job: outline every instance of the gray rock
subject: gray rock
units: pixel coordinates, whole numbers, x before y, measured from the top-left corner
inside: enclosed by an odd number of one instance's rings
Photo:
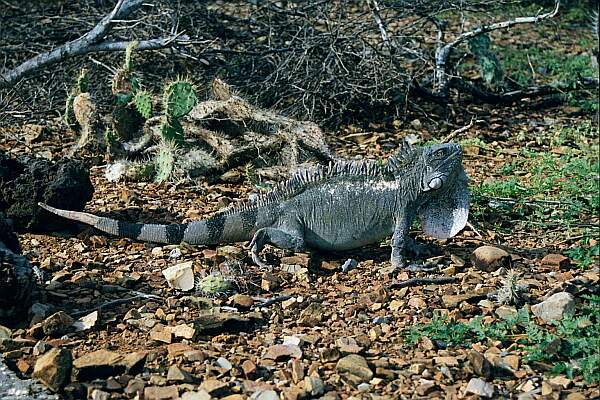
[[[304,388],[307,393],[313,398],[317,397],[321,395],[325,392],[325,386],[323,380],[319,377],[312,376],[308,376],[304,378]]]
[[[532,306],[531,307],[532,313],[547,323],[554,321],[560,321],[568,314],[573,314],[575,310],[575,301],[572,295],[566,292],[561,292],[554,294],[542,302]]]
[[[475,394],[482,397],[489,398],[493,397],[494,393],[494,385],[487,382],[481,379],[477,378],[472,378],[467,385],[466,389],[466,393],[470,393]]]
[[[280,398],[276,391],[272,390],[260,390],[256,392],[250,397],[250,400],[279,400]]]

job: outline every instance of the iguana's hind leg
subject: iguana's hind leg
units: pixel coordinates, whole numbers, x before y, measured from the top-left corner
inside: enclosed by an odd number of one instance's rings
[[[271,267],[262,260],[259,255],[260,252],[266,244],[270,244],[282,249],[287,249],[295,251],[300,251],[304,249],[304,239],[299,235],[293,234],[280,229],[268,227],[260,229],[256,232],[250,243],[252,261],[261,268],[270,269]]]

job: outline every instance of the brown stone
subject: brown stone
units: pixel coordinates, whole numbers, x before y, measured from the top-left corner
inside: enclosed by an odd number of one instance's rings
[[[300,313],[300,317],[297,323],[302,326],[311,327],[317,326],[321,323],[323,316],[323,309],[321,304],[316,302],[312,302]]]
[[[473,350],[468,353],[468,359],[474,372],[478,375],[489,379],[492,375],[492,366],[488,360],[478,351]]]
[[[257,367],[255,363],[251,360],[248,359],[243,362],[241,366],[244,374],[247,378],[250,378],[254,376],[257,370]]]
[[[189,351],[194,350],[190,345],[182,343],[174,343],[167,346],[168,356],[170,358],[174,358],[180,356],[182,356],[185,352]]]
[[[509,253],[502,249],[492,246],[481,246],[474,251],[471,257],[473,264],[479,269],[488,272],[492,272],[502,267],[509,267],[511,264],[511,258]]]
[[[288,358],[302,358],[302,350],[297,345],[289,344],[277,344],[269,347],[266,353],[263,357],[265,359],[271,359],[276,361]]]
[[[151,386],[144,389],[144,400],[175,400],[179,399],[179,394],[177,386],[167,386],[161,387],[155,386]]]
[[[204,380],[200,386],[200,389],[205,391],[214,397],[221,397],[228,393],[229,389],[228,384],[215,379]]]
[[[254,302],[254,301],[251,296],[246,295],[242,294],[237,294],[232,297],[232,301],[233,305],[241,309],[249,309],[253,306]]]
[[[69,350],[58,348],[53,348],[37,359],[32,376],[36,378],[46,385],[50,389],[55,392],[59,391],[63,387],[68,383],[71,374],[72,362],[72,357]]]
[[[363,381],[367,382],[373,377],[373,373],[369,367],[364,357],[355,354],[351,354],[339,360],[336,366],[336,370],[338,373],[342,373],[346,372],[350,374],[354,375],[358,377]]]
[[[74,321],[75,320],[63,311],[60,311],[52,315],[47,318],[41,323],[42,329],[45,335],[57,337],[69,332]]]
[[[571,262],[569,258],[560,254],[547,254],[542,260],[542,265],[561,268],[566,268],[570,266]]]
[[[304,370],[304,365],[301,360],[293,360],[291,363],[291,370],[292,378],[293,382],[297,384],[298,383],[303,380],[305,375]]]

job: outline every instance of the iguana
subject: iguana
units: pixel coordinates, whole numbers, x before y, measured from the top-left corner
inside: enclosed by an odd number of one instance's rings
[[[184,242],[189,244],[212,245],[250,240],[251,259],[260,267],[268,267],[258,255],[266,244],[295,251],[310,249],[335,251],[352,249],[378,242],[391,235],[391,262],[394,267],[403,267],[403,249],[412,243],[408,235],[413,219],[418,216],[425,233],[436,238],[447,238],[455,235],[466,225],[469,206],[467,178],[462,165],[462,150],[457,144],[438,144],[421,148],[405,144],[384,163],[372,160],[352,161],[337,161],[328,165],[318,165],[294,173],[291,177],[254,201],[248,201],[220,211],[210,218],[183,224],[161,225],[124,222],[87,213],[57,209],[41,203],[41,207],[60,216],[91,225],[102,231],[113,235],[151,242],[173,244]]]

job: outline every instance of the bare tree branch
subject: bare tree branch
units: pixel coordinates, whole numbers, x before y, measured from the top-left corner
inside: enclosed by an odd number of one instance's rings
[[[443,31],[438,31],[438,45],[436,49],[435,56],[434,87],[434,93],[442,97],[448,97],[448,90],[449,78],[446,66],[449,56],[454,48],[460,44],[476,36],[489,32],[510,27],[519,24],[536,23],[546,19],[554,17],[558,12],[560,5],[560,0],[555,0],[555,6],[553,10],[547,13],[529,17],[518,17],[514,19],[482,26],[471,31],[465,32],[452,41],[442,45],[440,38],[443,38]],[[440,25],[436,24],[439,30]]]
[[[115,20],[124,18],[137,9],[142,5],[143,0],[119,0],[111,12],[107,15],[91,30],[79,38],[64,44],[49,52],[40,54],[26,61],[9,71],[0,75],[0,86],[11,86],[21,78],[30,74],[38,69],[58,62],[73,56],[89,53],[111,30],[111,25]],[[159,42],[153,42],[152,45],[155,46],[162,40],[166,39],[157,39]],[[100,51],[108,51],[109,45],[106,49]],[[146,46],[151,45],[147,43]]]

